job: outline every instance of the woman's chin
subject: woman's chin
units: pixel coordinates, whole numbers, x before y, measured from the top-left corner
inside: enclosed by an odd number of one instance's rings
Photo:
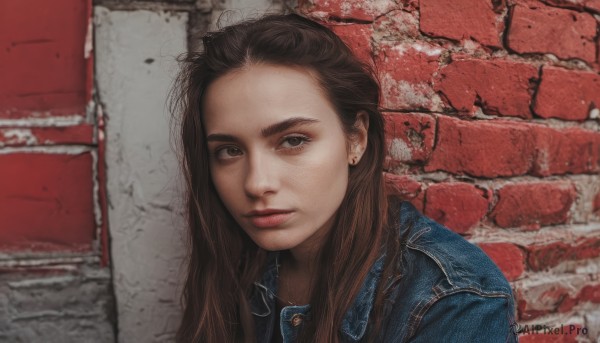
[[[275,251],[288,250],[293,248],[298,245],[297,242],[292,242],[288,240],[255,240],[254,242],[261,248],[268,251]]]

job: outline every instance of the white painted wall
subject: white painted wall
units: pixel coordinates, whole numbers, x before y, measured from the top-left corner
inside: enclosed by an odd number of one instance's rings
[[[96,77],[100,100],[107,119],[106,130],[108,194],[109,198],[109,231],[111,235],[111,260],[118,315],[118,340],[123,343],[136,342],[172,342],[181,316],[179,301],[185,271],[182,267],[184,231],[182,188],[178,171],[178,164],[169,142],[169,115],[166,109],[166,97],[177,72],[175,58],[186,50],[188,13],[139,10],[118,11],[97,5],[94,9]],[[222,12],[231,10],[221,25],[230,24],[240,20],[259,16],[266,12],[281,12],[283,0],[226,0],[215,5],[209,13],[213,29]]]
[[[98,5],[94,10],[97,87],[106,118],[107,171],[109,204],[109,230],[111,237],[113,280],[117,302],[119,342],[172,342],[180,317],[179,297],[182,279],[180,269],[182,255],[185,251],[182,244],[183,223],[180,196],[178,190],[178,164],[169,144],[169,117],[165,103],[168,91],[177,71],[175,58],[186,50],[186,34],[187,14],[182,12],[112,11]]]

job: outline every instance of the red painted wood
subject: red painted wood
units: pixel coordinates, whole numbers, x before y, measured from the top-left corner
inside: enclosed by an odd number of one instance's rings
[[[93,205],[93,190],[92,157],[90,153],[76,155],[33,153],[17,153],[13,154],[0,154],[0,250],[29,248],[34,249],[58,249],[75,250],[90,249],[95,235],[95,227]]]
[[[89,81],[91,69],[84,56],[84,46],[91,6],[88,0],[59,0],[35,2],[16,0],[2,0],[0,4],[0,118],[46,117],[58,115],[81,114],[85,112],[86,99],[90,93]]]

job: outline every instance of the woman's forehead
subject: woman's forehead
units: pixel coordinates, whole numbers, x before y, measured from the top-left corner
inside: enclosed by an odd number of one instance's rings
[[[208,87],[203,105],[203,120],[208,134],[212,131],[264,127],[288,119],[298,117],[313,119],[325,123],[337,121],[337,115],[329,99],[324,93],[315,77],[306,69],[275,65],[263,64],[255,64],[226,74],[216,80]]]

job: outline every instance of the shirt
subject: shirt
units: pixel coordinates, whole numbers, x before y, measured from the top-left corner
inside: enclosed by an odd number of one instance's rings
[[[423,215],[408,202],[400,202],[395,208],[394,216],[399,216],[396,226],[399,234],[410,228],[400,261],[402,277],[381,280],[386,254],[384,253],[375,261],[366,277],[358,294],[344,316],[340,330],[343,342],[365,342],[376,290],[379,282],[386,282],[384,290],[390,290],[384,302],[382,331],[378,333],[378,342],[518,342],[518,337],[513,330],[516,325],[514,317],[514,301],[511,287],[499,269],[483,251],[457,234]],[[310,305],[283,307],[279,315],[275,313],[276,303],[279,252],[269,252],[265,271],[260,280],[254,283],[254,291],[249,301],[255,324],[258,343],[270,343],[274,332],[274,325],[279,325],[283,343],[294,343],[305,319],[310,319]]]

